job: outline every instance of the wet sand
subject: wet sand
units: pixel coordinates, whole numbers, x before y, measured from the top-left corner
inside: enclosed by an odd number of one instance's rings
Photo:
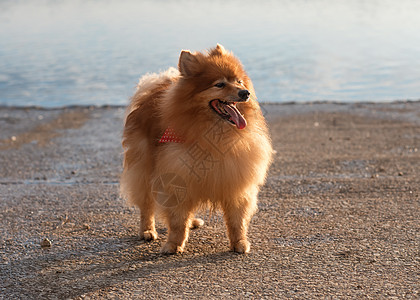
[[[276,153],[266,184],[260,192],[259,212],[253,218],[250,230],[251,254],[241,255],[230,252],[221,214],[200,213],[206,222],[203,228],[192,231],[184,254],[172,256],[158,254],[168,232],[160,222],[156,225],[161,238],[146,244],[138,238],[138,210],[126,205],[118,194],[118,180],[121,169],[122,150],[120,144],[124,112],[122,107],[76,107],[50,110],[35,108],[0,108],[0,299],[162,298],[173,297],[194,298],[249,297],[260,298],[285,297],[304,298],[382,298],[389,297],[418,299],[420,294],[420,102],[400,102],[384,104],[334,104],[330,103],[265,105],[264,111],[269,124]],[[51,242],[51,247],[41,247],[40,243],[47,237]]]

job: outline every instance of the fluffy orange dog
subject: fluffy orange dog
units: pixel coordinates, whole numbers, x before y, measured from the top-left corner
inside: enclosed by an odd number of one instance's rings
[[[156,239],[155,212],[159,212],[165,220],[169,229],[168,240],[162,249],[163,253],[171,253],[182,252],[188,237],[190,228],[202,226],[203,220],[194,218],[194,214],[198,209],[207,205],[223,209],[231,249],[240,253],[249,253],[250,245],[247,239],[247,232],[250,219],[257,209],[257,195],[260,187],[264,182],[271,158],[272,148],[264,118],[254,95],[253,87],[239,60],[221,46],[221,44],[207,53],[192,53],[188,51],[182,51],[179,60],[178,70],[172,68],[160,74],[150,74],[141,78],[136,92],[128,108],[122,143],[124,148],[124,169],[121,180],[121,191],[123,196],[140,208],[141,228],[141,237],[147,241]]]

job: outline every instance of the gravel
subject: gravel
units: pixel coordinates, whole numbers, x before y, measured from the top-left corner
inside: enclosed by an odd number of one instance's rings
[[[122,162],[121,136],[124,112],[123,107],[73,107],[54,109],[0,107],[0,299],[84,299],[251,298],[396,298],[419,299],[420,293],[420,102],[374,103],[341,104],[330,103],[265,105],[264,110],[269,124],[276,153],[266,184],[260,192],[259,212],[253,218],[250,230],[251,254],[239,255],[230,251],[222,216],[204,211],[199,214],[206,222],[202,228],[192,231],[185,253],[173,256],[160,255],[159,250],[168,233],[161,222],[156,223],[160,239],[147,244],[138,238],[139,219],[137,210],[127,205],[119,196],[119,178]]]

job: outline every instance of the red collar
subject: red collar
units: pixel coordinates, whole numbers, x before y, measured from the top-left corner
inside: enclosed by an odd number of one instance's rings
[[[165,131],[161,138],[160,137],[159,143],[168,143],[172,142],[177,143],[182,143],[186,141],[180,137],[179,137],[171,127],[168,127]]]

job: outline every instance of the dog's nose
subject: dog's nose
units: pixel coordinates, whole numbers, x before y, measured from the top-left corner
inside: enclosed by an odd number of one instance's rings
[[[243,100],[249,99],[247,98],[250,96],[250,92],[248,90],[244,89],[242,91],[241,89],[238,93],[239,98]]]

